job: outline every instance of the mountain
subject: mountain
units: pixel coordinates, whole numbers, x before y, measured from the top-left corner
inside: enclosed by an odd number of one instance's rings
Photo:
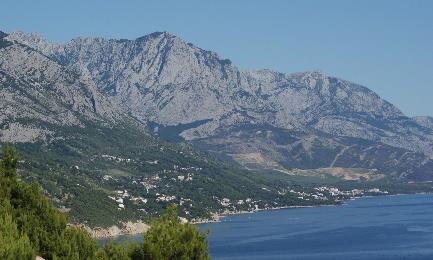
[[[313,189],[299,186],[291,180],[254,174],[218,160],[208,154],[200,152],[186,144],[171,144],[160,139],[147,131],[145,125],[134,117],[124,106],[118,106],[117,101],[99,90],[93,78],[62,63],[32,46],[13,40],[5,33],[0,36],[0,143],[12,142],[21,154],[19,173],[22,180],[39,182],[47,195],[64,211],[69,213],[70,221],[93,227],[107,227],[114,224],[128,227],[128,221],[148,220],[151,216],[157,216],[171,203],[177,203],[182,217],[192,220],[211,217],[211,213],[219,213],[229,210],[248,210],[278,206],[327,204],[334,203],[334,199],[301,199],[294,193],[286,193],[289,188],[299,192]]]
[[[267,169],[290,172],[297,168],[308,169],[341,167],[371,169],[398,179],[423,181],[433,179],[433,131],[431,118],[408,118],[397,108],[367,88],[351,82],[326,75],[320,72],[281,73],[268,70],[240,71],[230,60],[221,58],[215,53],[201,49],[167,32],[158,32],[133,40],[118,40],[99,38],[77,38],[65,44],[51,43],[39,35],[19,32],[8,35],[6,39],[28,45],[73,71],[90,79],[111,102],[169,140],[185,140],[222,158],[232,160],[248,168]]]
[[[433,117],[423,116],[417,116],[419,117],[414,117],[413,120],[414,120],[420,125],[429,129],[432,129],[433,131]]]
[[[59,64],[43,54],[27,46],[10,42],[7,47],[0,48],[0,81],[2,86],[0,90],[1,123],[2,133],[0,139],[5,141],[20,142],[31,142],[40,139],[44,140],[55,133],[50,128],[63,126],[74,127],[83,127],[86,120],[98,122],[109,125],[120,119],[122,112],[114,106],[97,89],[94,83],[85,77],[78,74]]]

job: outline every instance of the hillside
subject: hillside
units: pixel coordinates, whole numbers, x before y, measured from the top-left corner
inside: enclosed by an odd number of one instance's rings
[[[128,221],[147,220],[151,217],[159,215],[168,204],[177,203],[181,216],[191,220],[208,219],[212,213],[220,213],[227,210],[241,210],[290,205],[312,205],[334,202],[316,199],[308,201],[299,198],[294,194],[278,194],[292,185],[289,181],[261,177],[220,161],[187,145],[170,144],[146,132],[144,125],[116,106],[95,88],[91,79],[77,73],[29,46],[3,39],[0,51],[0,102],[1,106],[0,141],[14,143],[22,155],[19,174],[25,181],[37,180],[59,208],[68,213],[72,222],[93,226],[105,227],[116,224],[121,226]],[[240,199],[246,203],[237,203]]]
[[[208,234],[200,232],[197,226],[181,223],[177,213],[176,205],[170,205],[158,219],[154,219],[147,231],[142,243],[131,243],[122,245],[115,243],[106,243],[102,248],[98,248],[98,242],[94,239],[83,229],[69,224],[67,216],[54,207],[51,201],[41,193],[39,185],[33,181],[30,185],[17,179],[17,173],[18,157],[16,152],[10,145],[2,148],[2,157],[0,161],[0,259],[7,259],[90,259],[108,260],[113,259],[171,259],[175,258],[196,259],[209,259],[208,247],[206,238]]]
[[[0,141],[13,143],[21,155],[19,175],[26,183],[37,179],[45,192],[63,212],[67,212],[72,222],[94,227],[124,226],[129,221],[148,221],[150,217],[158,216],[168,204],[178,204],[180,216],[192,221],[200,221],[221,213],[282,207],[330,204],[355,196],[388,194],[431,190],[429,184],[406,184],[401,180],[430,180],[433,164],[430,158],[431,130],[428,118],[407,118],[399,110],[364,87],[317,73],[283,74],[269,71],[241,72],[228,60],[221,59],[217,54],[203,50],[168,33],[156,33],[134,40],[115,40],[79,38],[64,45],[51,43],[36,34],[13,33],[9,35],[1,33],[0,45]]]
[[[318,72],[281,73],[268,70],[240,71],[230,60],[219,57],[216,53],[201,49],[167,32],[158,32],[133,40],[121,40],[98,38],[77,38],[65,44],[51,43],[40,35],[15,32],[6,38],[31,46],[65,66],[88,77],[109,100],[163,136],[168,134],[169,140],[186,140],[219,156],[253,168],[282,170],[338,167],[376,170],[397,179],[421,181],[433,180],[433,131],[430,118],[408,118],[396,107],[383,99],[366,87]]]

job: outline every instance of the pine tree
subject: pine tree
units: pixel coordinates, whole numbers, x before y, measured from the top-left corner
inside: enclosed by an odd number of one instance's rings
[[[45,259],[70,259],[74,260],[85,259],[115,260],[140,259],[158,260],[173,259],[209,259],[207,240],[207,233],[200,232],[198,228],[189,224],[181,224],[177,214],[177,209],[175,205],[169,206],[166,213],[151,223],[151,227],[144,237],[142,245],[132,244],[126,245],[106,244],[102,249],[98,249],[97,242],[83,229],[68,226],[67,217],[56,209],[51,202],[41,193],[39,185],[34,182],[30,185],[17,180],[17,170],[18,156],[15,150],[9,146],[4,146],[3,151],[3,157],[0,161],[0,259],[34,259],[37,254]]]
[[[3,148],[3,157],[0,163],[0,219],[4,222],[3,226],[7,226],[13,233],[8,233],[4,231],[0,235],[4,240],[12,237],[10,244],[4,244],[0,243],[0,252],[12,252],[15,246],[22,248],[22,252],[30,253],[33,252],[33,256],[39,255],[47,259],[93,259],[98,249],[96,241],[90,237],[88,233],[79,229],[67,226],[67,217],[56,209],[48,199],[40,192],[40,188],[38,184],[34,182],[30,185],[17,180],[17,170],[18,156],[15,150],[8,145]],[[25,258],[14,258],[17,259],[27,259]]]
[[[160,218],[152,222],[150,228],[146,233],[139,252],[137,252],[133,259],[149,259],[153,260],[174,259],[210,259],[208,252],[207,233],[200,232],[198,228],[190,224],[183,224],[179,222],[176,205],[170,205],[165,213]]]
[[[35,256],[35,252],[31,245],[28,237],[24,234],[20,234],[20,233],[16,225],[13,221],[11,215],[5,214],[0,217],[0,259],[10,260],[21,259],[30,259]]]

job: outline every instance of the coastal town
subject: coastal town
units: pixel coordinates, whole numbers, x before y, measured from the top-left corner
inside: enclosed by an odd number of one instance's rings
[[[165,167],[158,169],[152,174],[144,177],[124,176],[117,176],[106,174],[102,176],[102,181],[110,186],[115,188],[108,197],[120,212],[129,208],[144,214],[152,214],[153,209],[157,204],[163,207],[168,204],[176,204],[180,210],[184,221],[200,222],[212,220],[218,214],[227,214],[243,212],[252,212],[260,210],[289,207],[319,205],[336,204],[348,199],[366,196],[388,195],[388,191],[376,187],[365,189],[358,188],[350,189],[346,189],[335,186],[331,186],[325,185],[307,188],[297,185],[277,188],[265,187],[261,188],[262,192],[271,194],[275,199],[266,201],[262,199],[258,199],[253,196],[239,197],[222,196],[212,195],[213,208],[209,208],[209,212],[214,212],[206,217],[192,214],[196,205],[193,197],[175,195],[175,192],[170,193],[173,188],[179,186],[193,188],[196,175],[201,173],[204,168],[191,166],[187,167],[174,164],[170,167]],[[120,163],[134,163],[132,159],[109,155],[102,155],[103,160],[111,160]],[[156,160],[144,162],[148,165],[156,167],[160,163]],[[290,198],[292,202],[289,206],[285,198]]]

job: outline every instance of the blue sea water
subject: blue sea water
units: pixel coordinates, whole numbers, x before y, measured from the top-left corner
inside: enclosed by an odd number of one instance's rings
[[[210,230],[209,244],[212,259],[327,259],[334,260],[345,259],[433,259],[433,195],[428,194],[423,195],[407,195],[374,197],[352,200],[341,206],[330,206],[311,208],[298,208],[266,211],[250,214],[233,215],[226,217],[219,223],[203,224],[200,228]],[[142,236],[136,236],[135,240],[140,240]]]

